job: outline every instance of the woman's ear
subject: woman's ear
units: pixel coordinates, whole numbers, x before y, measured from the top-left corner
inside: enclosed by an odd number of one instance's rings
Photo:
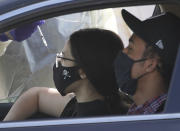
[[[82,69],[78,69],[80,70],[78,71],[81,78],[82,79],[86,79],[87,78],[85,73]]]
[[[155,58],[150,59],[146,60],[146,72],[151,72],[155,70],[158,64],[158,60]]]

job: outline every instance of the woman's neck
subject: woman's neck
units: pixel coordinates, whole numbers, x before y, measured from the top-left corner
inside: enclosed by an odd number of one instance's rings
[[[98,99],[99,100],[103,100],[104,98],[103,96],[99,94],[91,83],[87,80],[88,81],[84,81],[82,85],[75,91],[77,102],[78,100],[78,103],[88,102],[93,101]]]

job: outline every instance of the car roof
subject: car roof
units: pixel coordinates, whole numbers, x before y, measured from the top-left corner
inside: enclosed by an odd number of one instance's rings
[[[118,1],[121,2],[125,2],[125,4],[128,4],[128,2],[132,2],[131,3],[135,2],[136,4],[141,3],[142,3],[142,2],[146,4],[149,3],[149,4],[153,2],[157,3],[160,2],[160,3],[169,1],[171,0],[110,0],[112,1],[106,0],[100,0],[102,1],[94,0],[0,0],[0,15],[4,13],[6,13],[13,10],[23,7],[37,3],[40,3],[50,1],[58,1],[59,3],[68,2],[84,2],[89,3],[89,2],[93,3],[97,3],[98,2],[99,4],[104,3],[117,3]]]
[[[27,5],[28,5],[41,2],[44,1],[48,1],[46,0],[0,0],[0,7],[1,11],[0,9],[0,14],[2,14],[10,11],[16,9],[23,7]]]

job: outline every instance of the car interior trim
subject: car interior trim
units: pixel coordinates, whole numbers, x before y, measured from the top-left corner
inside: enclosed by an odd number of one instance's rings
[[[4,122],[0,123],[0,128],[11,128],[28,127],[51,126],[59,125],[80,124],[84,124],[103,123],[120,122],[126,122],[143,121],[160,120],[165,120],[180,119],[180,113],[174,113],[170,114],[161,114],[145,115],[141,115],[127,116],[123,116],[105,117],[87,118],[70,119],[48,120],[38,121],[34,121],[16,122]]]

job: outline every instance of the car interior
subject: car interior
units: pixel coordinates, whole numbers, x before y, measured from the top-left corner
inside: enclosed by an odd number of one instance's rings
[[[125,24],[121,19],[123,17],[119,14],[122,8],[116,8],[112,9],[108,9],[104,9],[98,10],[88,11],[61,16],[54,17],[46,20],[45,19],[46,23],[39,28],[37,32],[33,33],[31,37],[19,44],[18,42],[13,41],[5,48],[5,52],[0,58],[0,72],[3,71],[0,75],[0,81],[4,81],[0,86],[4,86],[2,87],[0,95],[0,121],[2,121],[18,97],[24,92],[30,88],[35,86],[44,87],[54,88],[54,84],[52,78],[52,67],[55,60],[55,54],[61,50],[67,40],[68,36],[74,31],[78,29],[96,27],[109,29],[119,34],[126,46],[127,46],[128,40],[132,32]],[[133,14],[133,12],[142,19],[145,19],[153,15],[157,15],[163,12],[171,12],[180,17],[180,5],[160,4],[158,5],[140,6],[126,7],[122,7],[129,9]],[[56,119],[49,115],[37,112],[27,120],[37,120]],[[11,61],[11,64],[7,66],[7,61]],[[143,15],[143,9],[144,10],[151,13],[144,13]],[[42,39],[45,39],[48,45],[46,45]],[[58,44],[57,41],[61,41],[61,44]],[[14,64],[18,65],[13,68],[12,68]],[[9,76],[8,73],[14,74]],[[122,29],[122,31],[119,30]],[[45,78],[42,77],[45,76]]]

